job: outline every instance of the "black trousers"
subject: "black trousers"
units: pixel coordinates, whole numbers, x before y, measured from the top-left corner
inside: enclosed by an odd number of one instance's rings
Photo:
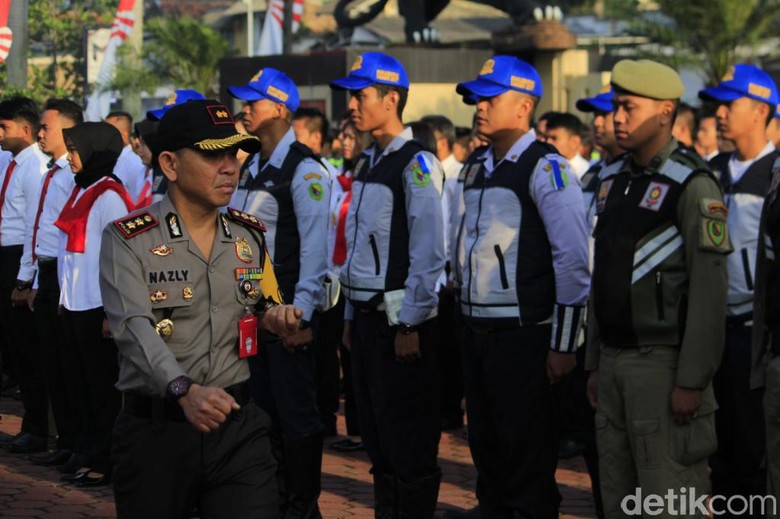
[[[546,360],[550,345],[551,325],[539,325],[478,333],[467,324],[464,328],[464,372],[470,449],[478,475],[476,492],[483,518],[511,518],[515,512],[528,519],[546,519],[557,516],[560,499],[555,480],[558,438],[552,391],[546,373]]]
[[[342,345],[339,346],[339,358],[341,366],[342,380],[342,384],[344,396],[344,413],[347,436],[361,436],[361,432],[360,423],[356,400],[355,388],[352,371],[352,354],[350,350],[346,348]]]
[[[74,371],[70,364],[74,359],[65,354],[67,350],[63,336],[62,320],[58,310],[60,292],[57,273],[57,261],[39,261],[38,281],[39,286],[34,303],[34,316],[37,330],[40,339],[42,358],[49,398],[57,432],[57,449],[73,450],[74,446],[74,409],[69,392],[70,380],[66,377]]]
[[[328,311],[320,315],[316,332],[317,338],[315,352],[316,361],[315,366],[315,374],[317,397],[317,402],[325,434],[336,435],[336,421],[339,408],[339,373],[340,369],[338,353],[341,343],[344,325],[344,300],[342,295],[339,300],[338,304]]]
[[[199,433],[189,422],[137,417],[124,411],[118,416],[113,432],[114,492],[118,519],[189,519],[196,505],[203,519],[278,518],[278,498],[275,476],[275,466],[268,437],[270,418],[251,402],[237,412],[233,412],[217,430],[207,434]]]
[[[114,386],[118,377],[118,368],[117,349],[113,340],[102,338],[103,307],[82,311],[63,310],[63,329],[66,349],[65,353],[73,361],[69,363],[72,371],[67,378],[73,382],[73,390],[72,397],[76,403],[74,418],[74,427],[83,436],[76,441],[76,451],[87,454],[90,468],[99,473],[110,474],[112,469],[111,460],[111,442],[113,425],[121,406],[121,396]]]
[[[463,397],[462,344],[462,322],[459,309],[453,292],[442,290],[439,296],[439,302],[437,322],[437,360],[439,368],[439,378],[441,385],[441,413],[444,421],[450,423],[462,423],[464,413],[461,406]]]
[[[766,472],[762,465],[766,444],[763,404],[763,389],[750,390],[752,325],[735,324],[726,326],[726,339],[722,362],[713,380],[713,388],[719,407],[715,414],[715,419],[718,449],[710,458],[712,493],[728,497],[738,495],[745,496],[766,494]]]
[[[410,365],[396,361],[394,345],[396,330],[388,325],[386,313],[378,311],[364,312],[356,310],[351,326],[352,366],[362,437],[375,474],[391,474],[403,481],[410,482],[438,473],[437,453],[440,436],[440,421],[437,371],[435,357],[435,318],[420,326],[419,339],[422,358]]]
[[[0,247],[0,316],[4,338],[13,363],[16,367],[18,380],[25,412],[22,424],[22,431],[40,437],[48,437],[48,395],[44,367],[44,362],[33,315],[26,304],[14,307],[11,302],[11,294],[15,286],[22,253],[22,245],[17,246]]]

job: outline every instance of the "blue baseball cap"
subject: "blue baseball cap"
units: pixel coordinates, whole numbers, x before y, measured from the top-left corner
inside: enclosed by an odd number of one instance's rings
[[[698,94],[699,99],[712,100],[719,102],[729,102],[744,97],[769,104],[777,110],[777,106],[780,101],[776,84],[767,73],[754,65],[748,64],[736,64],[730,68],[719,84],[713,87],[701,90]]]
[[[346,77],[332,81],[330,87],[337,90],[359,90],[375,84],[383,84],[408,89],[410,84],[407,74],[403,66],[397,59],[383,53],[375,52],[365,52],[357,57]]]
[[[203,100],[207,98],[196,90],[182,89],[177,89],[166,101],[161,108],[154,110],[147,111],[147,119],[154,121],[159,121],[172,107],[191,100]]]
[[[297,87],[290,77],[281,71],[273,68],[264,68],[252,77],[247,85],[228,87],[228,91],[232,97],[245,101],[255,101],[263,99],[267,99],[284,105],[290,112],[295,112],[298,108],[300,100],[299,92]]]
[[[594,97],[579,99],[576,103],[576,107],[579,111],[588,113],[591,112],[598,112],[609,113],[613,112],[612,95],[613,94],[611,85],[607,85]]]
[[[496,55],[485,62],[476,79],[458,84],[456,88],[457,93],[462,95],[466,104],[473,104],[480,98],[491,98],[512,90],[540,97],[544,93],[541,79],[535,68],[529,64],[513,56]]]

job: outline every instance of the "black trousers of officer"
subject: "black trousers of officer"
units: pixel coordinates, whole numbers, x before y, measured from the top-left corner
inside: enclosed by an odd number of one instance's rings
[[[320,414],[323,427],[324,436],[333,436],[337,434],[336,425],[337,415],[339,408],[339,364],[338,351],[341,344],[344,325],[344,300],[342,296],[336,306],[321,314],[316,331],[317,337],[315,352],[316,359],[315,368],[315,374],[317,398],[317,404]]]
[[[435,319],[429,320],[418,329],[421,359],[411,363],[402,363],[396,360],[395,347],[396,329],[389,326],[385,311],[362,311],[355,309],[351,326],[352,366],[362,437],[371,462],[377,505],[377,517],[385,517],[380,509],[396,510],[401,517],[416,517],[425,518],[432,501],[431,516],[435,507],[440,477],[437,457],[440,434],[440,412],[435,347]],[[421,497],[416,503],[407,497],[412,492]],[[408,510],[418,510],[419,515]]]
[[[278,498],[275,477],[275,466],[268,437],[270,424],[268,415],[252,403],[246,403],[238,412],[232,412],[219,429],[203,435],[180,416],[176,421],[165,417],[164,409],[156,416],[137,416],[124,409],[117,418],[113,433],[114,491],[118,519],[190,519],[196,506],[202,519],[234,519],[238,518],[273,519],[279,517]]]
[[[361,436],[361,432],[359,416],[357,408],[356,395],[352,369],[352,352],[341,344],[339,348],[339,358],[341,367],[342,379],[342,384],[344,396],[344,414],[346,429],[347,436]]]
[[[476,330],[467,323],[464,327],[464,374],[468,422],[469,444],[478,476],[476,492],[483,518],[512,518],[515,512],[528,519],[545,519],[557,517],[560,499],[555,480],[558,438],[552,391],[546,373],[546,363],[551,337],[551,325],[539,325],[497,330]]]
[[[320,514],[317,502],[320,492],[322,453],[322,425],[316,401],[314,344],[290,353],[279,340],[265,340],[260,337],[258,355],[250,358],[249,363],[251,373],[250,384],[253,400],[272,418],[271,437],[272,450],[277,463],[277,483],[279,488],[281,515],[284,519],[303,518],[319,518]]]
[[[462,427],[464,413],[461,406],[463,399],[462,344],[462,336],[460,312],[453,292],[446,289],[440,290],[437,323],[437,360],[439,368],[439,379],[441,383],[441,405],[442,425],[447,429]]]
[[[715,414],[715,419],[718,449],[710,458],[712,492],[728,497],[736,496],[766,495],[766,472],[762,465],[766,444],[763,404],[763,388],[750,390],[752,326],[737,322],[727,321],[725,345],[722,362],[713,380],[713,387],[719,407]]]
[[[0,314],[5,341],[9,348],[13,364],[16,366],[18,379],[25,411],[21,431],[39,437],[48,437],[48,398],[44,368],[43,354],[40,347],[33,314],[27,305],[13,306],[11,300],[11,294],[14,289],[22,254],[22,245],[14,246],[0,247]]]
[[[118,377],[118,354],[116,346],[112,339],[107,339],[102,336],[102,327],[104,312],[102,307],[83,311],[75,311],[63,310],[63,325],[65,353],[72,360],[69,364],[73,371],[67,377],[74,386],[73,394],[76,404],[74,419],[76,430],[85,432],[83,438],[77,441],[77,451],[86,454],[89,460],[88,467],[95,472],[110,475],[112,470],[111,459],[111,442],[113,425],[121,406],[121,396],[114,386]]]
[[[38,282],[39,286],[34,303],[34,316],[37,330],[40,340],[43,365],[44,365],[47,389],[57,432],[57,449],[72,450],[74,446],[74,408],[69,395],[69,386],[71,382],[67,377],[74,370],[69,364],[74,360],[67,355],[63,339],[62,319],[58,311],[60,293],[57,270],[57,260],[38,258]]]

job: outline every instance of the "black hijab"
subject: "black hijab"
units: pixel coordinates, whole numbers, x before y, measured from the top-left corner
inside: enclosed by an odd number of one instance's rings
[[[63,135],[66,142],[71,141],[79,153],[82,165],[82,171],[75,175],[75,182],[80,188],[85,189],[105,176],[110,176],[118,181],[113,172],[118,159],[124,147],[120,132],[113,126],[104,122],[84,122],[63,130]]]

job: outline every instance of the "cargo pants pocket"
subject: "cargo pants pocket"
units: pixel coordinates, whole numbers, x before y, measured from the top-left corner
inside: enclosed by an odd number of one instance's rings
[[[678,425],[673,422],[670,423],[669,452],[671,459],[685,466],[689,466],[704,459],[717,450],[717,439],[715,427],[715,417],[714,408],[703,413],[701,411],[686,425]]]
[[[635,460],[638,465],[649,467],[657,465],[662,463],[665,456],[665,451],[660,432],[660,419],[648,419],[646,420],[633,420],[631,424],[633,440],[635,448]]]

